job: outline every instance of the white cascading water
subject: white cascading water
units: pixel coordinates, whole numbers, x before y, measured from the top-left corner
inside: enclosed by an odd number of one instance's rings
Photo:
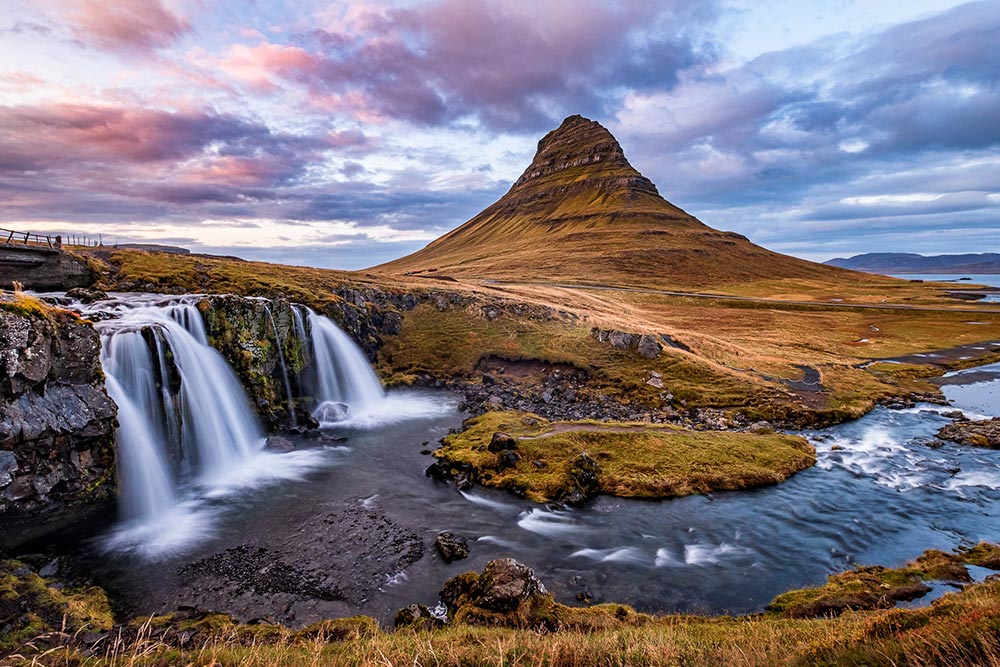
[[[157,477],[175,478],[174,486],[187,482],[209,485],[223,483],[232,472],[264,446],[264,434],[234,373],[220,353],[209,346],[200,314],[192,304],[174,303],[164,306],[146,306],[125,310],[119,318],[98,323],[102,336],[102,363],[112,391],[118,391],[126,406],[119,414],[120,429],[118,435],[119,451],[136,460],[136,470],[164,469]],[[126,516],[149,516],[173,504],[170,498],[154,501],[141,498],[155,492],[164,495],[160,484],[149,489],[145,476],[135,476],[130,468],[122,471],[122,509]],[[170,471],[164,459],[170,444],[180,448],[179,471]],[[166,381],[169,376],[167,349],[179,380],[176,404]],[[170,441],[172,435],[179,423],[180,443]],[[143,333],[149,331],[157,343],[151,347]],[[192,479],[179,478],[181,471],[186,472]],[[163,378],[162,386],[157,386],[157,378]]]
[[[119,407],[117,440],[121,514],[126,521],[106,540],[108,549],[134,551],[152,559],[182,549],[209,536],[218,508],[212,499],[279,480],[298,479],[324,462],[322,449],[275,453],[264,450],[265,434],[238,378],[221,353],[210,346],[195,296],[167,298],[135,295],[97,304],[83,313],[102,317],[95,325],[102,337],[102,361],[109,393]],[[387,396],[360,348],[329,319],[301,306],[293,306],[293,330],[312,360],[296,384],[308,389],[315,406],[314,415],[324,424],[367,428],[390,422],[433,415],[451,407],[448,403],[419,397]],[[281,370],[290,407],[296,401],[281,350]],[[277,346],[282,347],[270,307],[266,307]]]
[[[307,309],[307,316],[311,334],[303,342],[309,344],[313,362],[316,406],[312,414],[322,424],[326,424],[363,419],[380,410],[386,398],[385,391],[364,354],[349,336],[328,318]],[[306,334],[303,326],[302,335]]]

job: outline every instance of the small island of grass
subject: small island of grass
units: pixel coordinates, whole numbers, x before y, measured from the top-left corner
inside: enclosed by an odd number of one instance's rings
[[[534,501],[580,501],[597,494],[649,499],[673,497],[722,490],[739,490],[777,483],[815,464],[815,451],[803,437],[767,432],[695,431],[668,425],[633,423],[555,422],[522,412],[490,412],[466,421],[462,432],[444,438],[433,472],[440,476],[457,478],[462,484],[471,482],[507,490]]]

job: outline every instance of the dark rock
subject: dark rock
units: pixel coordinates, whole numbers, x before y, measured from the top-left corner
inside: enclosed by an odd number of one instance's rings
[[[432,615],[427,607],[417,604],[412,604],[399,610],[395,616],[394,620],[394,624],[397,629],[404,628],[426,630],[430,630],[443,624],[442,620]]]
[[[105,391],[100,363],[100,338],[91,324],[68,314],[42,318],[0,308],[0,548],[11,547],[81,519],[108,506],[115,498],[115,461],[114,438],[116,407]]]
[[[600,486],[600,466],[597,461],[586,452],[582,452],[571,461],[569,475],[574,485],[565,494],[561,500],[569,505],[579,505],[598,493]]]
[[[511,450],[507,450],[500,453],[497,458],[496,470],[500,472],[516,467],[521,458],[519,454]]]
[[[67,297],[78,300],[83,303],[88,304],[103,300],[107,300],[109,298],[106,292],[100,289],[92,288],[77,287],[71,289],[66,292]]]
[[[523,602],[546,593],[545,587],[538,579],[530,567],[511,558],[492,560],[486,566],[478,578],[471,602],[478,607],[491,611],[506,612],[514,610]]]
[[[508,434],[501,432],[495,432],[492,437],[490,442],[487,447],[488,451],[496,453],[501,451],[517,449],[518,445],[516,439]]]
[[[957,442],[964,445],[995,449],[1000,449],[1000,416],[991,419],[977,420],[956,421],[941,428],[938,432],[937,436],[942,439]]]
[[[663,347],[656,339],[655,337],[647,334],[640,337],[636,345],[637,352],[643,357],[652,359],[658,357],[662,351]]]
[[[38,573],[40,577],[47,578],[55,576],[59,571],[60,563],[58,558],[55,558],[41,568]]]
[[[447,563],[466,558],[469,554],[469,548],[467,539],[449,532],[443,532],[437,536],[435,543],[437,549],[443,560]]]
[[[287,438],[276,435],[272,435],[267,438],[266,445],[266,449],[276,452],[285,453],[294,450],[294,444]]]

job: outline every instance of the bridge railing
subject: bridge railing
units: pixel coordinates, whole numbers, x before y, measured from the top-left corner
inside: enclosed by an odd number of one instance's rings
[[[46,246],[51,249],[56,250],[60,249],[62,245],[62,240],[61,236],[54,236],[0,228],[0,245],[17,245],[40,246]]]

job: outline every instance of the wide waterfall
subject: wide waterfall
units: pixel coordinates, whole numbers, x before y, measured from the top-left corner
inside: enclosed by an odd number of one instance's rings
[[[161,306],[143,306],[125,310],[119,318],[97,323],[102,336],[102,364],[108,379],[109,390],[120,407],[118,441],[123,466],[121,470],[121,506],[126,517],[150,516],[173,506],[176,487],[191,483],[209,486],[221,483],[264,446],[264,433],[236,376],[220,353],[209,346],[200,314],[192,304],[180,302]]]

